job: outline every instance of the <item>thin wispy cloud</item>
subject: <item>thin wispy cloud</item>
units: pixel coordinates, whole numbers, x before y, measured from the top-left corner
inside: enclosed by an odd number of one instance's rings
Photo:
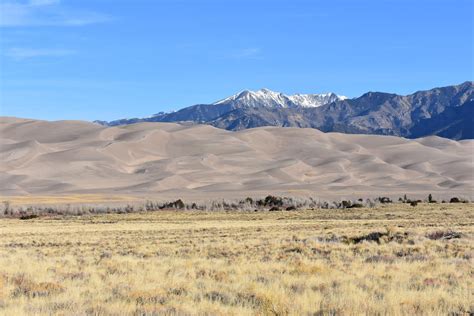
[[[5,53],[6,56],[12,58],[16,60],[21,60],[42,57],[59,57],[71,55],[77,52],[73,50],[63,49],[45,49],[23,48],[9,48]]]
[[[111,17],[97,12],[65,8],[58,0],[31,0],[26,2],[14,1],[4,1],[0,0],[0,27],[18,27],[41,26],[78,26],[105,22],[111,20]]]
[[[260,48],[254,47],[248,47],[250,48],[246,48],[238,50],[229,55],[231,56],[230,57],[234,59],[261,59],[262,57],[262,51]]]
[[[47,5],[56,4],[60,3],[60,0],[30,0],[29,3],[30,5],[37,6]]]

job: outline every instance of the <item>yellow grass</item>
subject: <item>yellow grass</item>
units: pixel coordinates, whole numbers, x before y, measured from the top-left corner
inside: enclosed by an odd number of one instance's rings
[[[74,204],[90,204],[119,202],[124,203],[136,201],[141,201],[141,198],[128,195],[113,195],[91,194],[69,194],[65,195],[38,195],[6,196],[0,196],[0,202],[8,202],[12,206],[24,206],[33,205],[37,206],[44,205],[50,205],[65,204],[69,203]]]
[[[11,315],[33,314],[116,315],[183,315],[190,314],[213,315],[358,315],[362,314],[425,315],[467,314],[474,312],[473,283],[474,230],[473,204],[423,204],[415,208],[405,205],[389,205],[373,209],[325,210],[290,212],[161,212],[118,215],[41,218],[29,220],[0,219],[0,314]],[[426,237],[435,232],[451,232],[461,233],[452,239],[431,239]],[[357,238],[374,232],[384,233],[379,242],[371,241],[356,242]]]

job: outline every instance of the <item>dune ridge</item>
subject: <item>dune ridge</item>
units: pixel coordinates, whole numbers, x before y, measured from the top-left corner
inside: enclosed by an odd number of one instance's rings
[[[318,196],[322,198],[334,196],[360,196],[434,193],[445,196],[457,194],[472,198],[474,185],[473,168],[473,140],[456,141],[437,137],[429,137],[412,140],[391,136],[357,135],[321,132],[315,129],[264,127],[233,132],[215,128],[208,125],[183,125],[172,123],[144,123],[112,127],[106,127],[84,121],[44,121],[2,117],[0,123],[0,195],[83,194],[119,194],[168,198],[185,198],[202,199],[253,196],[269,194]]]

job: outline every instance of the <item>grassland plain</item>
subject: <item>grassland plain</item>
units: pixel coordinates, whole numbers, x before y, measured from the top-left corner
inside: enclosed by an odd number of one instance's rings
[[[404,204],[388,204],[373,208],[267,212],[238,212],[162,211],[139,213],[74,216],[49,216],[26,220],[0,218],[0,314],[11,315],[35,314],[94,315],[252,315],[357,315],[361,314],[422,315],[464,315],[474,312],[473,295],[474,219],[473,204],[420,204],[415,207]]]

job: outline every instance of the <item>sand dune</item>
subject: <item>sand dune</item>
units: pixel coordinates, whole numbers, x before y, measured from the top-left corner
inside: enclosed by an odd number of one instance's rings
[[[186,126],[172,123],[144,123],[115,127],[106,127],[82,121],[60,121],[52,122],[2,117],[0,123],[0,195],[96,193],[133,195],[156,198],[178,198],[209,199],[264,195],[269,194],[318,196],[325,199],[334,196],[361,196],[415,194],[421,195],[428,192],[442,196],[462,195],[472,199],[474,182],[473,151],[474,141],[468,140],[458,142],[437,137],[429,137],[415,140],[386,136],[353,135],[334,133],[323,133],[314,129],[280,128],[268,127],[231,132],[205,125]]]

